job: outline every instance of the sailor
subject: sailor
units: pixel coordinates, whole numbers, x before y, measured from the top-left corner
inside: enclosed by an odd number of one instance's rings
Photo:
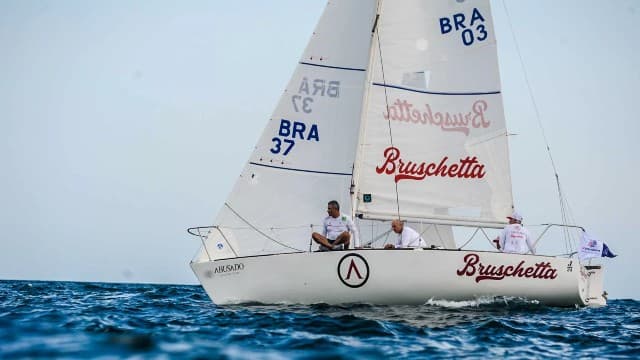
[[[355,225],[349,216],[340,213],[339,203],[333,200],[328,203],[327,211],[328,215],[323,221],[322,234],[315,232],[312,235],[313,240],[320,245],[320,250],[324,251],[329,250],[348,249],[353,235],[356,248],[359,243],[358,231]]]
[[[397,219],[392,221],[391,227],[394,232],[398,234],[396,244],[386,244],[384,248],[386,249],[401,248],[409,248],[426,247],[426,243],[419,233],[413,229],[405,225],[403,221]]]
[[[501,234],[496,238],[499,250],[506,253],[513,253],[524,254],[530,252],[535,255],[535,250],[532,244],[530,235],[527,229],[522,224],[523,217],[518,212],[514,211],[511,216],[508,216],[509,224],[505,226]]]

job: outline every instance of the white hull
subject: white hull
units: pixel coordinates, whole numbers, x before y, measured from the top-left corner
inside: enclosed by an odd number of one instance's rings
[[[397,250],[361,249],[359,250],[284,254],[234,258],[192,263],[191,267],[213,302],[217,304],[243,303],[247,302],[311,304],[315,303],[423,304],[430,300],[471,300],[483,297],[502,296],[524,298],[555,306],[606,305],[606,299],[602,297],[602,269],[598,267],[583,268],[576,260],[564,258],[476,251],[438,250]]]

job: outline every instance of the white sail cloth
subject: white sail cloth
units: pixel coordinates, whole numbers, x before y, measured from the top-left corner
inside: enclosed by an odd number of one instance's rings
[[[297,67],[263,133],[226,202],[214,222],[217,226],[210,234],[206,242],[208,253],[202,249],[195,259],[218,258],[308,250],[311,232],[320,230],[328,200],[338,200],[344,213],[351,213],[350,188],[366,79],[373,25],[376,11],[376,0],[329,2]]]
[[[488,0],[464,1],[376,0],[344,1],[329,2],[295,71],[250,158],[215,221],[216,227],[195,259],[220,258],[309,250],[311,232],[319,230],[327,201],[338,200],[344,213],[355,213],[371,219],[407,218],[428,223],[501,224],[512,207],[511,187],[506,134],[493,27]],[[448,239],[452,230],[444,229]],[[447,248],[453,246],[452,241],[446,241]]]
[[[502,224],[512,208],[512,199],[507,140],[498,69],[497,53],[489,1],[439,1],[397,0],[384,1],[373,48],[372,74],[356,168],[359,199],[356,211],[368,218],[399,217],[474,224]]]

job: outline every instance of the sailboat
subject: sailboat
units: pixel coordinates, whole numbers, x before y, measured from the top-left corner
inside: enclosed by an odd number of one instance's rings
[[[605,305],[602,265],[585,265],[572,255],[558,256],[504,253],[497,250],[467,250],[455,242],[453,228],[501,229],[514,209],[509,162],[508,139],[500,86],[495,35],[489,0],[356,0],[333,0],[329,1],[288,84],[251,155],[212,226],[191,228],[189,232],[200,237],[203,244],[189,265],[214,303],[318,303],[423,304],[431,300],[471,300],[486,297],[522,298],[557,306]],[[371,245],[379,234],[364,239],[347,250],[318,251],[310,233],[320,231],[323,208],[331,200],[338,200],[342,211],[360,222],[386,222],[397,218],[431,228],[422,232],[429,241],[424,248],[387,250]]]

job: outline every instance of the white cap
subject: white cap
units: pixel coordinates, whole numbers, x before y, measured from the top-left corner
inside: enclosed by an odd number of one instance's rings
[[[523,218],[521,214],[516,211],[514,211],[511,215],[506,218],[516,220],[521,222]]]

